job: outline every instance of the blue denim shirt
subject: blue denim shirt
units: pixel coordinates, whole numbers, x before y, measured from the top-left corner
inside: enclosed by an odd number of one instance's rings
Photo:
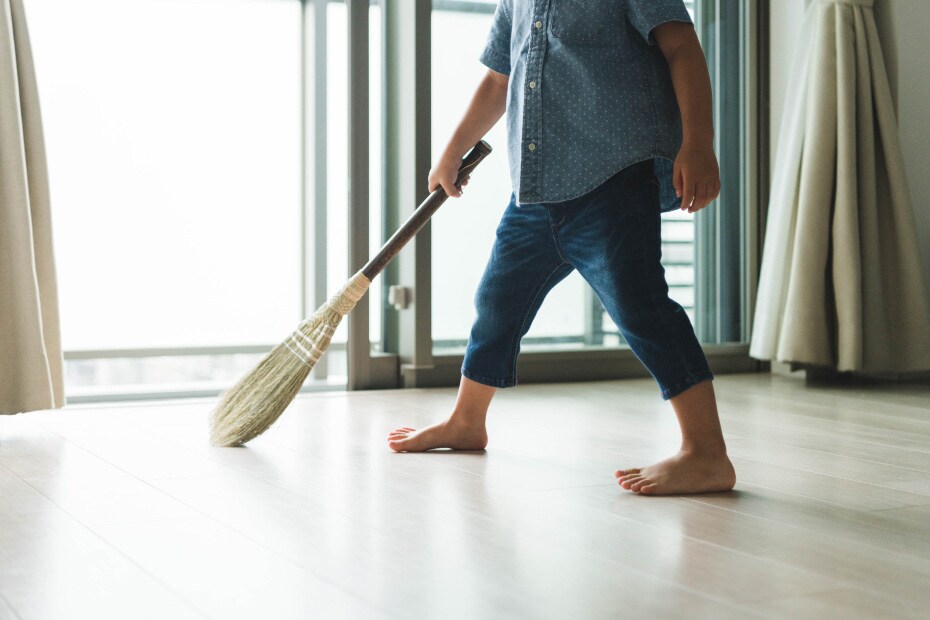
[[[672,210],[681,205],[672,188],[672,163],[681,145],[681,118],[667,63],[652,36],[653,28],[668,21],[692,22],[682,0],[500,0],[481,62],[489,68],[510,77],[507,98],[508,151],[513,190],[518,203],[562,202],[585,194],[633,163],[653,158],[661,190],[662,211]]]

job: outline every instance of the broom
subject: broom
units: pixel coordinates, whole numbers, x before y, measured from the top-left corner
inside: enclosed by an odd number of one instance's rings
[[[303,321],[285,341],[276,347],[248,374],[222,395],[219,403],[210,416],[211,443],[215,446],[240,446],[258,436],[270,427],[293,400],[316,362],[325,352],[338,325],[364,295],[373,280],[449,197],[441,187],[430,194],[406,222],[362,269],[348,280],[339,292],[317,309],[311,317]],[[457,176],[456,187],[466,180],[471,172],[493,149],[482,140],[464,157]]]

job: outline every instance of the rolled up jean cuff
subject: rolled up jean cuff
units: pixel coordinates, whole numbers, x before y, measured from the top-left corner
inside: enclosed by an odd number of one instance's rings
[[[707,371],[694,374],[687,377],[683,380],[671,386],[665,388],[661,390],[661,395],[664,400],[668,400],[676,396],[690,388],[702,382],[709,380],[714,380],[713,372]]]
[[[461,372],[462,376],[472,381],[495,388],[508,388],[516,386],[516,380],[514,377],[504,378],[491,378],[477,375],[467,370],[463,365]]]

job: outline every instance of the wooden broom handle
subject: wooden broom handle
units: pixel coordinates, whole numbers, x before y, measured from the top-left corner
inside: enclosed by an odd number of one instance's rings
[[[362,272],[369,280],[373,280],[399,252],[417,233],[448,198],[445,191],[440,186],[428,196],[417,208],[411,216],[401,228],[397,230],[381,249],[363,268]],[[472,148],[470,152],[464,157],[460,166],[455,186],[460,187],[462,183],[482,160],[493,150],[486,142],[482,140]]]

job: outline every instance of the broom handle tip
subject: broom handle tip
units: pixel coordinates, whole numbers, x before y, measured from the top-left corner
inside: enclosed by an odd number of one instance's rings
[[[449,197],[441,187],[431,193],[417,208],[408,220],[392,236],[375,256],[360,270],[369,280],[373,280],[400,251],[417,233]],[[486,141],[482,140],[475,145],[463,159],[457,177],[456,186],[460,185],[493,149]]]

